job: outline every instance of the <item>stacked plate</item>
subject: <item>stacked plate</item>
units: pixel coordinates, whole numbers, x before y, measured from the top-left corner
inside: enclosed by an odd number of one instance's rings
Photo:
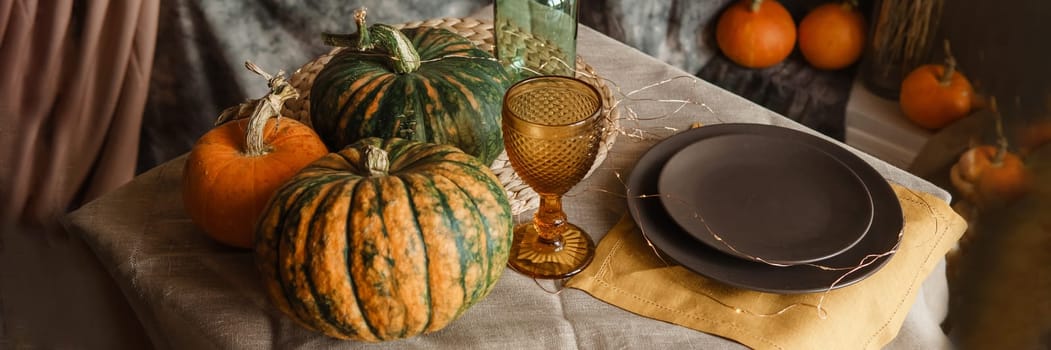
[[[846,149],[813,135],[781,127],[758,124],[718,124],[688,130],[670,137],[655,145],[640,158],[628,180],[628,199],[629,209],[646,238],[667,256],[694,272],[740,288],[779,293],[817,292],[853,284],[872,274],[885,264],[898,243],[903,224],[901,207],[891,187],[875,169]]]

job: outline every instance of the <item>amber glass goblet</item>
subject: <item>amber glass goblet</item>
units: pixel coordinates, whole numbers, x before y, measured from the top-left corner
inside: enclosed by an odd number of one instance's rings
[[[590,263],[594,255],[594,243],[584,230],[568,221],[562,207],[562,196],[585,176],[595,161],[602,134],[601,112],[602,104],[598,91],[590,85],[577,79],[563,76],[537,76],[520,81],[508,89],[503,102],[502,119],[505,148],[512,166],[521,179],[539,195],[540,205],[531,222],[519,224],[515,227],[509,262],[510,268],[535,278],[554,279],[569,277],[579,272]]]

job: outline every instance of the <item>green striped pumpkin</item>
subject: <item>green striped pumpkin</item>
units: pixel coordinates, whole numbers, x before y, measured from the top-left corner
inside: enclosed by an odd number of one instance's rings
[[[358,17],[359,32],[355,35],[340,35],[326,34],[326,42],[332,45],[352,46],[337,52],[317,75],[312,87],[310,101],[311,122],[330,150],[337,150],[362,138],[371,137],[389,138],[396,137],[434,143],[455,145],[489,165],[503,150],[500,118],[502,97],[509,85],[507,73],[491,54],[478,48],[466,38],[450,31],[433,27],[399,30],[379,23],[366,29],[363,14]]]
[[[410,140],[367,138],[339,152],[330,154],[307,166],[274,194],[257,225],[255,255],[270,300],[284,313],[309,328],[337,338],[377,341],[405,338],[442,329],[471,306],[487,296],[503,272],[511,242],[512,218],[509,203],[502,186],[486,165],[452,146],[423,143]]]

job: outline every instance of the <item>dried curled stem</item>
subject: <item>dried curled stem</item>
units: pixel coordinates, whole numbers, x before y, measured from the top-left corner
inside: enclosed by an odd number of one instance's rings
[[[944,48],[946,57],[945,62],[945,66],[942,77],[941,77],[939,82],[941,86],[949,86],[952,82],[952,78],[956,72],[957,66],[957,62],[952,54],[949,40],[944,40]]]
[[[998,167],[1002,166],[1005,157],[1007,152],[1008,142],[1004,132],[1003,123],[1003,118],[998,108],[995,96],[990,97],[989,106],[991,112],[993,113],[996,136],[997,148],[991,163],[994,166]]]
[[[270,151],[265,143],[263,136],[265,126],[268,120],[273,117],[280,118],[280,114],[285,101],[299,97],[298,91],[286,80],[284,70],[279,71],[275,76],[264,71],[257,65],[250,61],[245,61],[245,68],[267,79],[270,91],[265,95],[257,99],[249,100],[236,106],[230,107],[222,111],[216,121],[216,125],[222,124],[228,121],[241,118],[248,110],[252,110],[246,132],[246,138],[244,154],[251,156],[256,156],[264,154]]]
[[[752,0],[749,9],[752,12],[758,12],[761,6],[762,2],[762,0]]]

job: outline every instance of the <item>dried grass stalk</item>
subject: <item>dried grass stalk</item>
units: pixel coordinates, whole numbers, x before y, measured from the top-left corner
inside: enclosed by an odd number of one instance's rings
[[[915,67],[924,63],[930,51],[934,38],[933,34],[942,12],[944,0],[883,0],[878,5],[876,23],[872,42],[873,62],[873,67],[884,76],[888,76],[896,71],[902,76]]]

